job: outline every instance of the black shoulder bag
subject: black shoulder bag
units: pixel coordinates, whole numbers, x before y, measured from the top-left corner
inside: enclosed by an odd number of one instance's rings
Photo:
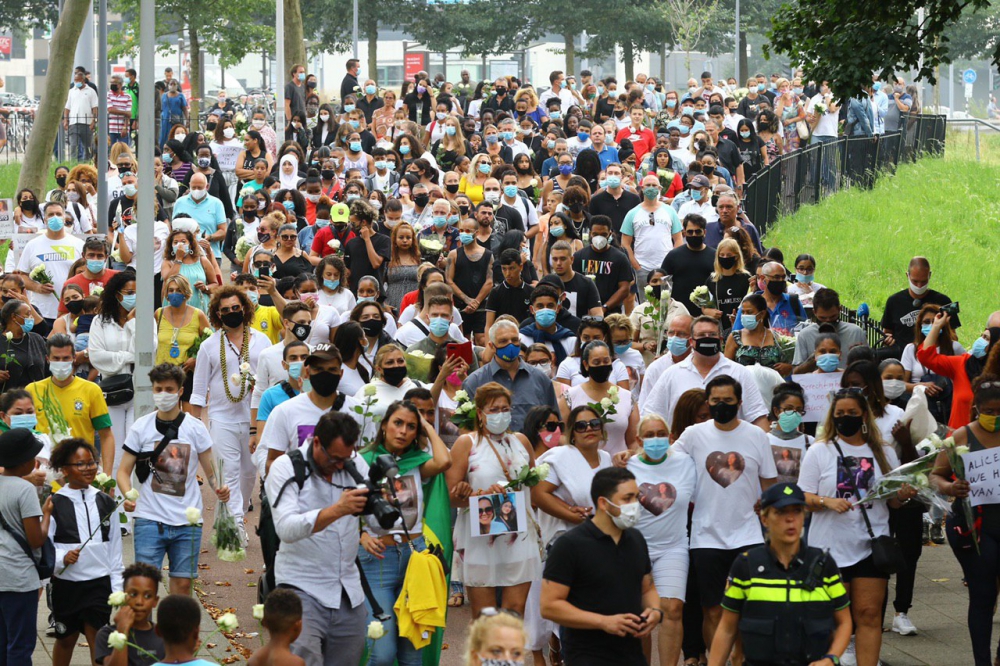
[[[163,438],[154,450],[136,454],[136,463],[134,472],[140,484],[145,483],[151,473],[156,475],[155,468],[156,461],[168,445],[178,436],[180,427],[185,417],[183,410],[176,419],[168,423],[162,430],[159,421],[155,424],[158,432],[162,434]]]
[[[863,501],[856,506],[861,510],[864,521],[871,540],[873,561],[876,567],[882,572],[890,575],[895,574],[907,568],[901,549],[895,537],[891,535],[875,536]],[[848,479],[856,496],[859,500],[861,496],[851,471],[847,466],[847,460],[838,442],[833,438],[832,442],[836,448],[840,457],[848,471]]]
[[[25,537],[10,527],[0,511],[0,526],[9,533],[18,544],[35,567],[40,580],[51,578],[54,572],[56,561],[56,554],[54,545],[51,539],[46,535],[43,543],[40,549],[40,557],[36,560],[32,550]]]

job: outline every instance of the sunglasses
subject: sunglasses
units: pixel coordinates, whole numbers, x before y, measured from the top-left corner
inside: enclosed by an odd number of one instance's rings
[[[219,309],[219,314],[222,315],[233,313],[242,313],[243,311],[242,307],[238,306],[229,308],[225,307]]]
[[[481,515],[492,514],[495,512],[494,511],[492,507],[487,507],[485,508],[480,508],[479,510],[479,514]]]
[[[282,235],[281,234],[280,239],[284,241],[293,241],[297,239],[297,236],[293,235]]]
[[[581,322],[588,324],[600,324],[604,322],[604,316],[592,316],[588,315],[581,318]]]
[[[588,430],[601,430],[603,427],[603,421],[598,418],[587,421],[577,421],[574,425],[574,431],[578,433],[582,433]]]
[[[563,423],[560,421],[553,422],[547,422],[540,425],[538,429],[551,433],[563,427]]]

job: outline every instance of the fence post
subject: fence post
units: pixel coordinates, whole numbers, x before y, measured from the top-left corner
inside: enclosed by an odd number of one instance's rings
[[[818,204],[821,199],[824,168],[823,156],[824,150],[826,144],[822,141],[817,142],[817,153],[814,192],[814,204]]]

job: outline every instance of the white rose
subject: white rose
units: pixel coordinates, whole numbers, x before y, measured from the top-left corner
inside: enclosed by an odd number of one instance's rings
[[[11,341],[13,338],[13,333],[9,331],[5,333],[5,336],[8,341]]]
[[[373,640],[377,640],[385,635],[385,631],[381,622],[375,620],[368,624],[367,633],[367,637]]]
[[[108,599],[108,605],[115,607],[119,607],[125,605],[127,598],[126,594],[121,591],[111,593]]]
[[[202,515],[201,511],[197,508],[192,506],[187,508],[185,512],[185,516],[187,520],[190,525],[198,525],[202,520]]]
[[[539,184],[538,183],[537,179],[534,179],[534,178],[530,180],[529,185],[529,186],[533,188],[537,186]]]
[[[377,391],[377,387],[373,384],[367,384],[364,388],[364,397],[374,397]]]
[[[230,379],[231,383],[237,386],[240,384],[241,379],[241,375],[238,373],[233,373],[230,377]]]
[[[120,650],[126,648],[127,639],[126,635],[120,632],[114,631],[109,634],[108,641],[108,646],[115,650]]]
[[[612,408],[613,404],[610,398],[605,398],[600,401],[600,405],[606,412]]]
[[[95,478],[96,483],[102,486],[106,485],[110,479],[109,475],[105,473],[101,472],[96,475]]]
[[[126,499],[130,501],[135,502],[139,497],[139,492],[135,488],[131,488],[125,495]]]
[[[550,470],[550,465],[547,463],[543,463],[536,465],[535,470],[539,480],[545,480],[549,474]]]
[[[468,399],[468,393],[464,390],[460,390],[455,393],[454,398],[455,402],[461,402]]]
[[[217,620],[217,625],[223,633],[229,633],[234,631],[239,627],[237,617],[231,613],[226,613]]]
[[[645,287],[645,294],[650,295],[653,293],[653,288],[650,284]]]
[[[258,620],[262,620],[264,616],[264,604],[257,604],[252,607],[252,612],[254,619]]]
[[[960,455],[961,456],[967,454],[970,450],[968,446],[956,446],[955,449],[956,454]]]
[[[341,245],[340,241],[336,239],[333,239],[328,242],[328,247],[329,247],[335,251],[340,249]]]

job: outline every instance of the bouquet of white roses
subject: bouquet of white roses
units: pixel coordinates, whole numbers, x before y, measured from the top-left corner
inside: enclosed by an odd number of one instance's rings
[[[828,108],[826,104],[822,103],[816,103],[813,108],[814,114],[818,115],[822,115],[827,113]]]
[[[235,253],[238,260],[242,263],[245,259],[247,255],[257,244],[252,241],[245,235],[243,235],[238,240],[235,247]]]
[[[933,469],[938,453],[936,450],[896,468],[879,478],[862,498],[854,500],[853,504],[867,503],[881,499],[888,500],[894,498],[904,485],[908,485],[917,491],[915,499],[929,507],[936,506],[946,511],[951,507],[951,503],[930,484],[929,475]]]
[[[48,284],[50,285],[54,283],[53,279],[48,272],[44,263],[40,263],[31,270],[28,276],[37,283],[43,285]]]
[[[234,518],[225,502],[219,501],[217,515],[211,540],[217,549],[217,555],[220,560],[228,562],[237,562],[245,559],[246,555],[241,536]],[[224,484],[222,472],[224,461],[220,458],[217,476],[217,481],[219,488]]]
[[[476,428],[476,417],[477,413],[475,404],[464,390],[458,390],[455,395],[455,399],[458,404],[453,414],[450,418],[450,422],[465,432],[473,432]]]
[[[603,398],[598,402],[591,402],[587,404],[588,408],[595,412],[604,423],[610,422],[613,415],[617,414],[616,406],[620,403],[619,388],[617,385],[612,385],[608,390],[608,396]]]
[[[706,285],[701,285],[693,290],[689,296],[689,300],[694,304],[700,308],[706,308],[712,306],[714,300],[711,293]]]
[[[549,473],[550,467],[547,463],[541,463],[532,468],[526,465],[521,469],[517,477],[504,485],[505,489],[516,491],[520,490],[525,487],[529,488],[535,486],[546,479]]]

